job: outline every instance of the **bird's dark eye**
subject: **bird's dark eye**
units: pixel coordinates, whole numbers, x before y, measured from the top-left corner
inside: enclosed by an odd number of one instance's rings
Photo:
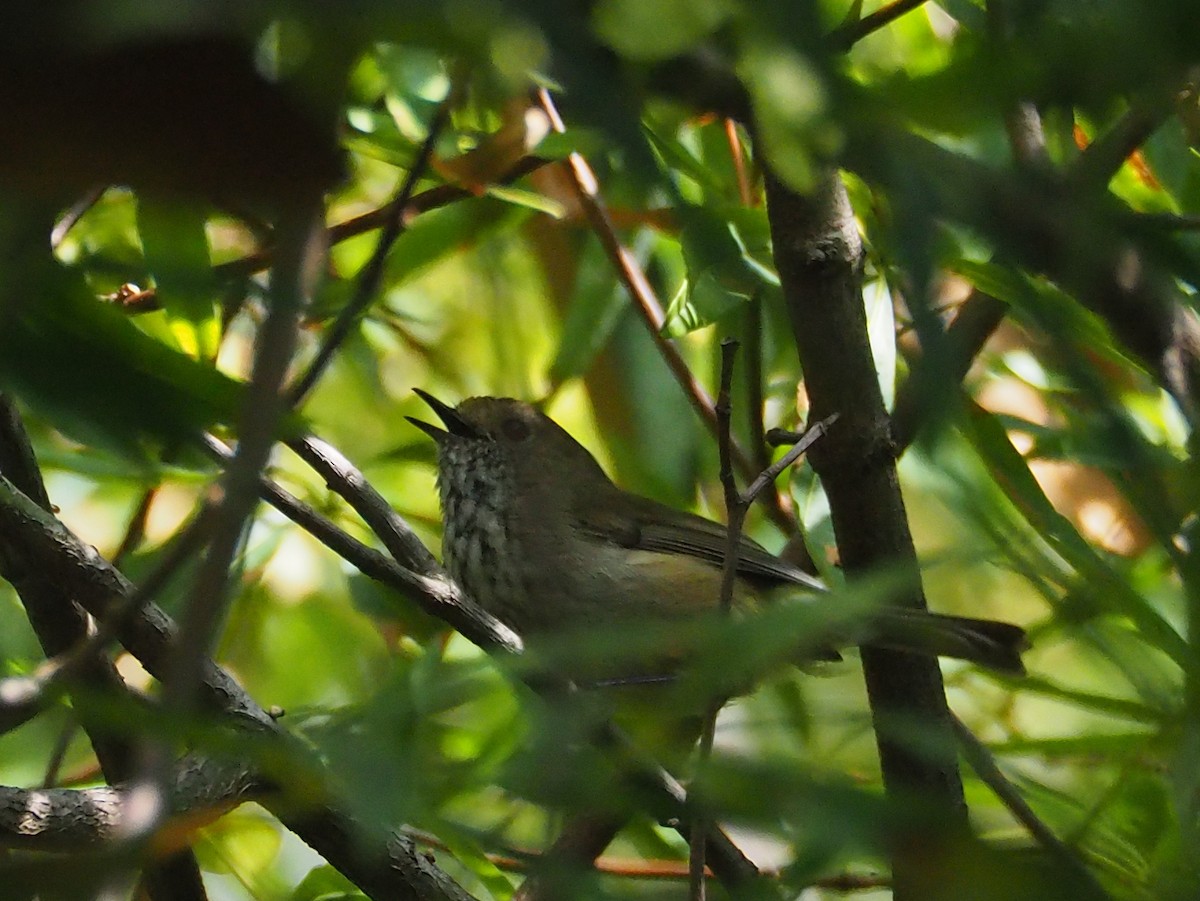
[[[514,417],[510,417],[502,421],[500,429],[503,435],[510,440],[515,441],[523,441],[530,437],[531,431],[529,424],[522,419]]]

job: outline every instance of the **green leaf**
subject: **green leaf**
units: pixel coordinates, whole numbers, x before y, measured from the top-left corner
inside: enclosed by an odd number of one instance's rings
[[[573,153],[577,152],[589,157],[603,153],[606,149],[605,135],[593,128],[577,127],[569,127],[563,132],[552,132],[547,135],[537,144],[536,152],[539,157],[550,159],[562,159]]]
[[[667,166],[679,171],[698,183],[705,192],[713,198],[720,199],[724,193],[723,186],[710,167],[706,165],[673,136],[667,136],[647,124],[643,127],[651,144]]]
[[[750,44],[738,61],[737,69],[751,96],[759,135],[775,173],[795,190],[806,193],[816,185],[824,168],[817,156],[829,155],[839,142],[838,132],[826,122],[827,104],[824,89],[816,71],[800,53],[783,43],[762,38]]]
[[[1179,634],[1146,599],[1132,589],[1122,576],[1083,538],[1068,519],[1058,512],[1042,490],[1025,461],[1012,444],[996,416],[973,404],[964,423],[965,433],[1001,488],[1032,528],[1048,542],[1074,568],[1089,587],[1091,597],[1108,609],[1128,616],[1152,643],[1181,665],[1186,665],[1191,653],[1186,642]]]
[[[663,60],[680,54],[713,32],[730,17],[736,7],[728,0],[659,0],[650,4],[639,0],[600,0],[593,10],[593,26],[599,37],[623,55],[637,60]]]
[[[535,212],[543,213],[556,219],[562,219],[566,212],[566,208],[562,203],[538,192],[504,185],[492,185],[487,188],[487,195],[505,202]]]
[[[587,242],[582,250],[575,289],[565,315],[555,357],[549,372],[551,380],[557,384],[582,375],[590,368],[595,358],[607,344],[620,317],[630,307],[625,288],[614,283],[610,273],[604,264],[604,253],[598,242]],[[634,243],[633,254],[643,263],[654,236],[644,232]]]
[[[37,296],[19,296],[0,307],[0,387],[14,391],[59,427],[83,440],[100,442],[141,459],[147,438],[168,445],[183,442],[217,423],[232,423],[242,395],[240,384],[216,370],[143,334],[122,312],[93,298],[72,274],[44,266]]]
[[[158,299],[166,313],[170,331],[184,352],[201,360],[210,361],[215,358],[220,326],[216,303],[216,282],[212,272],[204,215],[197,208],[159,201],[142,196],[138,200],[138,228],[147,265],[155,280]]]
[[[684,224],[681,234],[681,244],[688,275],[668,306],[664,334],[675,337],[710,324],[760,292],[777,290],[779,281],[769,263],[769,234],[764,210],[739,208],[717,211],[701,207],[688,207],[679,211]]]
[[[223,816],[218,823],[206,831],[205,840],[196,843],[199,861],[206,870],[235,876],[245,884],[253,884],[277,857],[280,851],[282,837],[278,826],[264,814],[246,810],[237,810]]]
[[[408,282],[429,267],[453,254],[474,247],[487,236],[504,227],[511,227],[530,214],[530,210],[491,197],[469,198],[450,206],[421,214],[398,238],[388,255],[385,281],[394,288]]]
[[[308,872],[290,896],[292,901],[356,901],[367,897],[333,866],[326,864],[314,868]]]

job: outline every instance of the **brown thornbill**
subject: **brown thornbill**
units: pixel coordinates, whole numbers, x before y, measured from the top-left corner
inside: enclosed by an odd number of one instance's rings
[[[484,608],[524,634],[686,619],[717,608],[727,536],[725,526],[617,488],[589,452],[558,425],[530,404],[507,398],[473,397],[454,408],[418,390],[444,423],[445,429],[408,417],[437,442],[438,482],[444,521],[443,553],[448,571]],[[870,645],[962,658],[1008,673],[1023,673],[1020,651],[1027,645],[1024,631],[1015,625],[890,606],[873,613],[861,633]],[[789,583],[814,592],[827,590],[823,583],[743,536],[739,545],[737,597],[740,604],[769,589]]]

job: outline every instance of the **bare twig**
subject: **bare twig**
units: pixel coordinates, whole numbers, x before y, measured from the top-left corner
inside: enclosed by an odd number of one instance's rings
[[[392,212],[390,201],[383,206],[358,215],[327,228],[325,234],[327,245],[332,246],[359,235],[384,227]],[[413,195],[404,208],[404,216],[409,217],[447,206],[458,201],[476,197],[475,193],[469,189],[458,185],[443,184]],[[275,249],[269,248],[212,267],[215,275],[221,279],[244,278],[270,268],[275,258]],[[496,183],[504,185],[510,183],[552,162],[538,156],[526,156],[513,165]]]
[[[1079,897],[1106,899],[1110,896],[1075,851],[1063,842],[1046,823],[1041,820],[1001,771],[987,748],[958,717],[952,715],[954,728],[960,747],[973,770],[1001,801],[1009,812],[1045,850],[1059,860],[1078,882],[1075,887]]]
[[[1095,140],[1081,153],[1068,172],[1068,178],[1077,185],[1094,189],[1106,185],[1124,165],[1126,159],[1145,143],[1170,115],[1176,98],[1175,92],[1165,97],[1160,93],[1145,94],[1132,102],[1123,116],[1106,132]]]
[[[146,489],[142,494],[126,528],[125,532],[117,549],[112,556],[112,562],[114,566],[120,567],[127,556],[133,553],[141,544],[145,536],[145,529],[150,509],[159,492],[159,486],[155,485]]]
[[[721,344],[720,388],[716,405],[720,467],[719,477],[722,484],[727,517],[726,545],[722,569],[719,603],[721,614],[728,615],[732,610],[745,516],[754,499],[823,435],[838,417],[836,412],[808,430],[785,455],[758,475],[745,492],[739,492],[733,468],[732,447],[732,414],[731,405],[732,381],[738,342],[732,339],[724,339]],[[710,831],[709,819],[703,811],[694,810],[690,836],[689,877],[690,899],[701,901],[705,898],[706,844],[703,839]],[[723,699],[715,699],[706,710],[699,741],[698,767],[702,770],[712,754],[717,716],[724,703]]]
[[[633,253],[620,241],[611,218],[599,192],[599,185],[595,173],[582,155],[576,152],[570,154],[565,163],[588,221],[634,303],[634,307],[647,327],[650,337],[692,406],[713,434],[719,434],[714,401],[696,377],[676,347],[661,333],[665,322],[665,314],[653,288]],[[790,535],[798,529],[797,524],[776,493],[766,507],[772,521]],[[538,90],[538,98],[556,132],[565,132],[565,126],[547,90],[543,88]],[[735,466],[747,478],[754,472],[753,464],[743,450],[735,445],[732,452]]]
[[[450,112],[458,91],[453,86],[438,106],[423,142],[399,189],[392,200],[384,208],[382,227],[374,251],[360,272],[352,297],[339,313],[326,335],[317,354],[305,372],[287,391],[288,405],[294,407],[300,404],[316,384],[339,348],[378,293],[383,279],[388,252],[405,229],[405,217],[417,183],[424,174],[437,141],[449,119]]]
[[[723,490],[727,516],[726,544],[720,589],[719,606],[722,615],[728,615],[732,608],[741,534],[746,512],[746,506],[738,490],[733,469],[732,452],[731,396],[733,372],[739,342],[726,338],[721,344],[720,386],[716,406],[720,468],[719,475]],[[706,894],[705,882],[706,862],[704,835],[707,831],[709,818],[704,811],[697,810],[694,815],[689,857],[689,897],[694,901],[704,901]],[[715,735],[716,721],[723,701],[715,698],[708,706],[702,724],[698,750],[698,766],[701,772],[711,758]]]
[[[793,447],[758,476],[742,495],[743,502],[748,504],[783,472],[797,461],[815,442],[826,434],[831,426],[840,418],[840,414],[835,412],[821,420],[796,437]]]
[[[618,276],[635,303],[635,307],[647,325],[658,350],[695,409],[710,426],[715,428],[716,418],[713,399],[695,377],[677,349],[662,334],[665,316],[654,290],[633,254],[621,243],[611,218],[599,194],[599,185],[595,173],[582,155],[576,152],[570,154],[565,162],[585,214],[616,270]],[[565,133],[565,125],[547,90],[538,89],[538,98],[556,132]]]
[[[341,453],[326,443],[311,437],[290,442],[289,446],[324,479],[333,492],[344,498],[384,543],[393,557],[388,557],[358,541],[267,479],[260,479],[259,490],[265,500],[369,576],[414,597],[425,611],[447,623],[477,645],[489,651],[510,654],[522,651],[522,640],[513,630],[465,596],[407,524]],[[206,435],[206,447],[217,459],[227,460],[231,451],[214,438]]]
[[[923,5],[926,0],[893,0],[893,2],[885,5],[858,20],[841,26],[828,35],[827,42],[832,49],[840,51],[848,50],[858,41],[884,27],[901,16]]]
[[[723,122],[726,138],[728,143],[737,181],[739,199],[742,205],[749,207],[754,205],[754,199],[746,164],[744,152],[738,132],[738,124],[734,118],[724,117]]]
[[[57,250],[65,239],[67,235],[90,209],[101,199],[107,189],[107,185],[98,185],[89,189],[69,207],[54,224],[50,237],[50,245],[53,250]]]

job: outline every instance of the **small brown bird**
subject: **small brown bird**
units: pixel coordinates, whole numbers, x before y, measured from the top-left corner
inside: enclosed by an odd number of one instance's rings
[[[557,424],[530,404],[507,398],[473,397],[454,408],[418,390],[444,423],[445,430],[415,418],[408,418],[437,442],[438,483],[444,521],[443,554],[449,572],[483,607],[525,635],[647,622],[685,621],[718,606],[727,535],[726,526],[619,489],[607,476],[592,455]],[[870,645],[962,658],[1008,673],[1023,673],[1020,651],[1027,645],[1024,630],[1008,623],[943,615],[892,606],[874,612],[861,634]],[[768,590],[789,584],[811,591],[827,591],[823,582],[773,555],[744,535],[738,549],[736,599],[740,607]]]

